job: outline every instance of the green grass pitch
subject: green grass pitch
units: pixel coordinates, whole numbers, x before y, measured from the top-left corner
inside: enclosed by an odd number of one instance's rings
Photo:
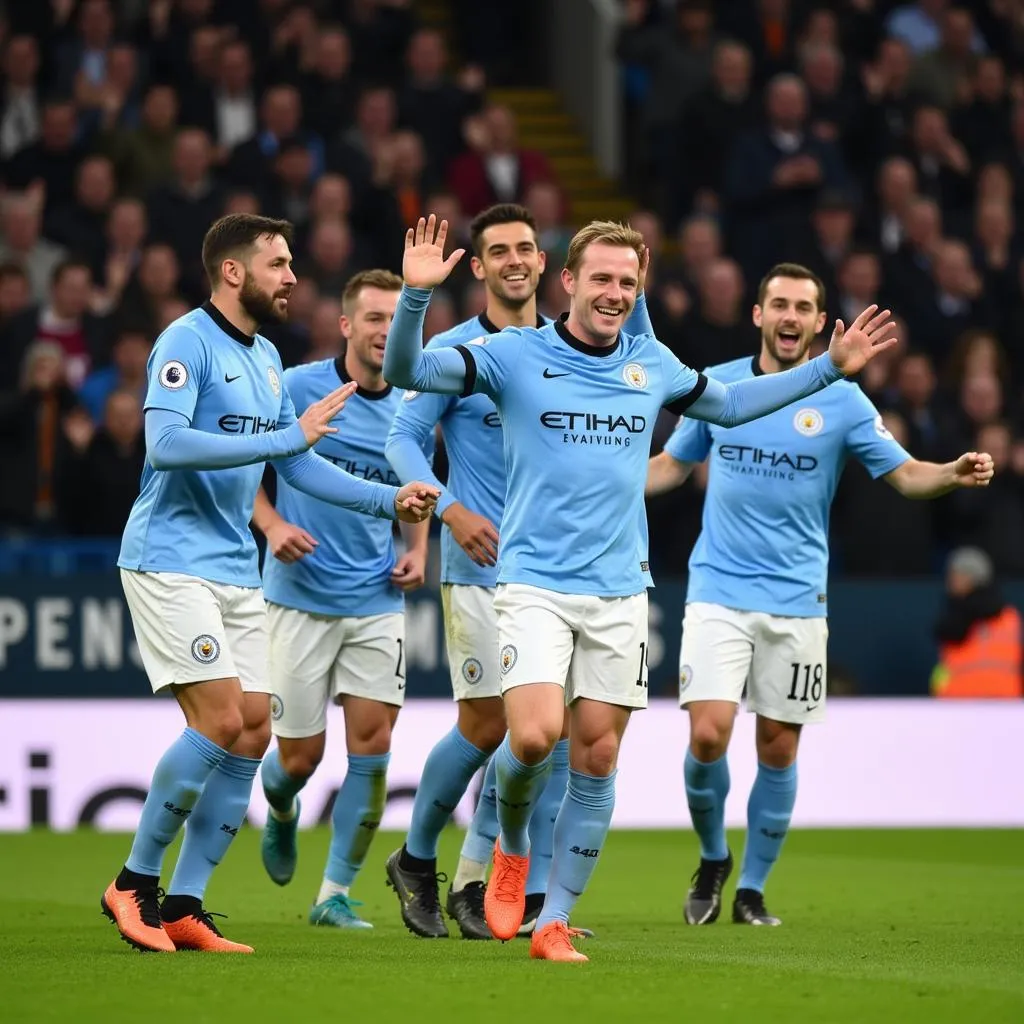
[[[304,917],[317,886],[329,838],[324,830],[302,833],[298,877],[282,890],[263,876],[256,831],[245,828],[214,878],[206,906],[231,916],[221,923],[226,935],[256,945],[256,956],[142,955],[124,945],[99,911],[99,896],[127,853],[128,837],[96,833],[3,835],[0,839],[0,1020],[15,1023],[41,1021],[129,1021],[190,1024],[234,1022],[388,1022],[534,1021],[743,1022],[1024,1022],[1024,831],[798,831],[790,836],[769,888],[768,906],[785,920],[781,929],[742,928],[728,922],[733,877],[723,918],[712,927],[690,928],[681,923],[681,901],[698,853],[692,834],[613,832],[574,920],[599,933],[582,947],[592,958],[585,966],[531,962],[524,940],[506,944],[415,940],[400,924],[395,897],[384,885],[383,861],[401,837],[381,833],[354,891],[375,931],[357,934],[310,928]],[[452,829],[444,835],[441,864],[454,866],[460,836]]]

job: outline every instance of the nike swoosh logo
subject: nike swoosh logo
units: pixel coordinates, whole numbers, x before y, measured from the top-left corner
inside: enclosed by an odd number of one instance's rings
[[[228,376],[226,373],[224,379],[226,383],[230,383],[238,379],[242,375]]]
[[[552,379],[566,376],[570,375],[571,371],[560,373],[551,373],[546,367],[543,372],[543,377],[546,379]]]
[[[814,710],[817,708],[818,704],[814,704],[814,705],[807,706],[804,710],[806,711],[804,712],[809,712]]]

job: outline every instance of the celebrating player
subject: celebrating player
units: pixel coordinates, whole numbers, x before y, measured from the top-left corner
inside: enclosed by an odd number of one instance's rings
[[[726,428],[684,419],[660,454],[650,461],[647,494],[660,494],[683,483],[696,464],[711,459],[702,531],[691,557],[680,661],[680,703],[688,709],[691,733],[684,769],[688,808],[701,845],[701,860],[685,902],[685,918],[689,924],[709,924],[719,917],[722,887],[733,867],[724,829],[724,804],[730,782],[726,755],[740,698],[746,684],[748,709],[756,713],[757,775],[749,797],[747,841],[733,907],[733,921],[758,925],[779,925],[781,921],[766,910],[763,889],[785,839],[797,792],[796,756],[802,725],[823,720],[826,703],[828,512],[848,455],[910,499],[934,498],[960,487],[986,486],[994,473],[989,455],[970,452],[945,465],[916,461],[892,438],[877,410],[854,382],[846,382],[817,395],[812,403],[790,405],[751,425]],[[761,281],[752,320],[762,334],[759,354],[707,369],[709,378],[728,383],[750,380],[808,364],[810,344],[826,323],[824,285],[809,269],[795,264],[779,264]]]
[[[441,488],[436,512],[443,522],[441,577],[448,657],[458,722],[433,749],[426,762],[413,806],[412,826],[403,848],[389,857],[387,871],[408,929],[426,938],[449,935],[441,913],[436,869],[437,839],[476,772],[502,740],[506,727],[499,680],[497,628],[493,607],[499,524],[503,513],[506,489],[501,423],[493,401],[484,394],[458,396],[409,392],[395,419],[386,452],[401,479],[426,479]],[[501,203],[480,213],[471,224],[473,274],[486,285],[487,311],[430,340],[427,351],[468,343],[509,326],[542,326],[549,321],[538,315],[535,294],[547,260],[538,248],[535,222],[526,207]],[[483,914],[484,883],[498,829],[492,758],[446,902],[447,912],[467,939],[492,939]],[[529,825],[532,854],[522,934],[530,932],[543,902],[550,859],[553,823],[568,779],[568,741],[560,738],[552,754],[552,771]],[[438,423],[441,427],[449,460],[448,487],[439,485],[421,451]]]
[[[725,385],[688,369],[650,334],[632,334],[622,329],[634,305],[644,244],[641,234],[621,225],[596,221],[574,235],[561,276],[571,304],[565,319],[543,328],[508,328],[481,344],[422,351],[422,320],[433,287],[443,282],[464,251],[443,255],[447,225],[432,216],[407,232],[403,272],[405,283],[385,350],[385,377],[404,387],[450,394],[486,393],[495,401],[502,421],[508,482],[495,602],[499,636],[499,667],[509,732],[496,752],[499,834],[485,900],[485,918],[495,938],[513,938],[522,923],[529,858],[528,822],[551,766],[550,754],[562,731],[564,703],[571,703],[570,779],[555,825],[553,856],[546,898],[531,941],[532,957],[562,961],[586,960],[572,945],[567,917],[591,875],[611,822],[617,750],[632,709],[646,707],[647,587],[649,583],[643,491],[651,433],[660,407],[731,426],[759,417],[859,370],[874,354],[894,343],[888,315],[869,308],[847,332],[839,324],[828,353],[788,373]]]
[[[281,363],[275,347],[257,333],[259,323],[285,319],[295,277],[291,269],[289,223],[241,213],[215,221],[203,241],[203,263],[212,286],[211,300],[172,323],[158,338],[149,362],[145,420],[147,458],[140,491],[125,529],[118,564],[142,659],[154,692],[170,687],[186,718],[186,730],[159,759],[126,865],[101,898],[103,909],[129,943],[143,950],[191,949],[251,953],[251,947],[223,939],[202,903],[207,881],[244,819],[256,771],[270,737],[265,618],[255,544],[248,526],[265,461],[271,460],[287,483],[331,503],[382,518],[418,522],[431,515],[437,492],[431,485],[412,484],[399,488],[357,479],[307,450],[335,428],[330,424],[357,386],[340,384],[296,418],[294,406],[281,384]],[[166,898],[158,887],[164,852],[187,818],[186,834]]]
[[[403,527],[407,553],[397,558],[390,523],[337,509],[280,481],[276,510],[261,489],[253,520],[266,537],[271,555],[264,568],[264,592],[268,605],[272,730],[279,743],[264,759],[260,776],[270,808],[262,843],[262,859],[269,876],[281,886],[290,881],[295,870],[300,791],[324,755],[328,705],[339,703],[344,712],[348,770],[333,805],[331,845],[322,883],[309,917],[311,924],[350,928],[373,927],[359,918],[348,895],[384,812],[392,730],[405,696],[404,593],[424,583],[429,522]],[[401,277],[382,269],[357,273],[344,288],[340,326],[347,345],[343,356],[289,369],[284,375],[285,390],[298,405],[338,383],[356,382],[358,389],[332,424],[338,431],[317,442],[316,453],[363,479],[398,483],[385,457],[385,442],[402,395],[382,379],[384,345],[402,284]],[[432,455],[433,435],[423,445]]]

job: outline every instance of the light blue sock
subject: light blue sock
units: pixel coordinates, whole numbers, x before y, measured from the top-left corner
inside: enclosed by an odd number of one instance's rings
[[[225,750],[192,728],[187,728],[165,752],[155,769],[126,866],[131,871],[141,874],[159,876],[165,851],[195,807],[209,775],[227,754]]]
[[[487,758],[487,754],[469,742],[460,732],[456,725],[435,745],[427,758],[415,797],[410,828],[404,846],[410,856],[425,860],[436,859],[438,838],[468,788],[473,776]]]
[[[697,760],[691,750],[687,749],[684,764],[684,777],[687,800],[694,829],[700,841],[702,858],[709,860],[723,860],[729,855],[724,824],[725,810],[725,800],[730,788],[730,777],[727,758],[724,754],[715,761],[707,763]]]
[[[324,877],[332,883],[350,887],[362,866],[383,814],[387,796],[387,775],[390,753],[376,755],[348,755],[348,771],[335,799],[332,814],[332,835]]]
[[[469,828],[464,838],[460,856],[465,859],[485,864],[490,863],[499,830],[497,810],[496,779],[496,757],[492,755],[488,761],[478,802]]]
[[[293,807],[295,797],[306,784],[307,779],[295,779],[286,772],[281,763],[279,750],[276,746],[272,751],[268,752],[262,762],[260,773],[263,790],[268,802],[273,809],[286,815]]]
[[[546,784],[551,768],[551,754],[535,765],[525,765],[512,753],[509,736],[507,732],[505,737],[494,756],[497,762],[496,769],[497,814],[501,832],[501,848],[504,853],[521,856],[529,855],[530,845],[528,831],[530,819]]]
[[[797,790],[797,771],[795,763],[779,770],[759,762],[758,772],[748,800],[748,829],[741,872],[737,888],[755,890],[762,893],[771,869],[778,858],[789,827]]]
[[[607,777],[598,777],[570,770],[565,797],[555,823],[553,835],[553,855],[545,902],[536,924],[537,930],[554,921],[567,922],[572,909],[589,882],[610,827],[615,798],[615,773]]]
[[[187,895],[202,899],[211,874],[223,857],[245,819],[255,777],[261,760],[228,753],[210,775],[185,829],[185,835],[173,876],[167,890],[168,895]]]
[[[548,781],[533,812],[529,827],[530,849],[531,856],[526,886],[527,895],[546,893],[552,858],[554,824],[563,801],[569,776],[569,739],[562,739],[556,745],[551,754],[552,768]]]

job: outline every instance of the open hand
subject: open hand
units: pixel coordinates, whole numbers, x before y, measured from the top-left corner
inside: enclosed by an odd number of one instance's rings
[[[431,289],[445,281],[465,252],[465,249],[456,249],[445,260],[443,253],[449,223],[443,219],[438,226],[435,214],[430,214],[426,220],[419,218],[415,229],[410,228],[406,233],[405,250],[403,261],[403,278],[406,286]],[[435,225],[437,229],[435,240]]]
[[[308,445],[312,446],[325,435],[337,433],[337,428],[329,425],[331,420],[341,411],[347,400],[357,390],[358,384],[350,381],[335,390],[320,400],[310,405],[298,420],[301,426]]]
[[[841,320],[837,320],[828,349],[828,354],[837,368],[846,376],[852,376],[858,373],[868,361],[898,343],[895,335],[896,325],[891,319],[891,310],[878,311],[877,305],[871,305],[860,314],[848,330]]]

